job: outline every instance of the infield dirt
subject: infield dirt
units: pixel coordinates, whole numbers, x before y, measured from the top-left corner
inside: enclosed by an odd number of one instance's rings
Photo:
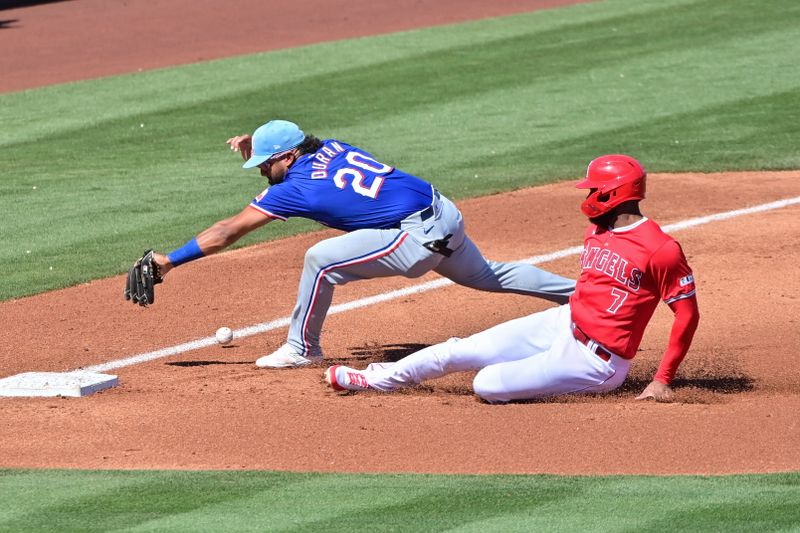
[[[3,399],[0,412],[2,467],[241,469],[396,472],[609,474],[614,473],[705,473],[764,472],[800,469],[798,411],[800,287],[797,278],[800,208],[796,205],[683,230],[676,233],[696,274],[702,318],[693,348],[680,370],[676,403],[634,402],[633,397],[648,382],[660,358],[672,319],[666,306],[657,311],[624,389],[610,395],[501,406],[481,404],[471,393],[469,373],[451,376],[397,395],[332,393],[322,382],[324,366],[284,371],[257,370],[252,361],[284,342],[285,328],[239,340],[232,348],[213,347],[117,370],[121,386],[83,399]],[[304,252],[312,244],[337,232],[324,231],[213,256],[176,269],[159,288],[157,304],[144,310],[122,300],[122,276],[0,304],[2,376],[27,371],[61,371],[101,363],[212,335],[220,325],[238,328],[287,316],[293,305]],[[339,362],[356,366],[397,357],[452,336],[464,336],[504,320],[546,308],[547,303],[523,296],[489,294],[453,286],[329,317],[323,335],[327,365]],[[564,183],[460,202],[470,234],[489,258],[511,261],[579,245],[585,220],[578,211],[581,193]],[[770,173],[651,175],[643,211],[662,224],[800,195],[800,171]],[[358,35],[477,17],[530,9],[531,2],[462,2],[458,17],[447,18],[446,2],[411,2],[411,7],[426,5],[425,17],[400,1],[389,5],[399,10],[386,27],[364,26]],[[124,3],[86,0],[2,12],[19,21],[0,32],[16,31],[17,37],[38,26],[30,19],[48,11],[66,28],[79,28],[84,21],[63,19],[90,7],[132,9]],[[420,280],[388,279],[355,283],[337,289],[335,304],[436,278],[430,275]],[[337,13],[345,27],[320,26],[302,42],[257,43],[258,49],[350,36],[353,14]],[[213,42],[164,59],[176,63],[193,61],[222,48]],[[576,255],[541,266],[572,278],[579,272]],[[113,65],[84,71],[88,77],[138,68],[135,62]],[[224,48],[228,53],[254,52],[248,35],[240,35],[239,48]],[[49,75],[38,57],[39,83],[65,81]],[[159,56],[138,43],[142,57]]]

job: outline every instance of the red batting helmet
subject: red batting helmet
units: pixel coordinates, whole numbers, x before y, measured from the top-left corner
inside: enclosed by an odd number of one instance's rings
[[[645,185],[646,171],[638,161],[630,156],[618,154],[612,154],[599,157],[590,162],[585,178],[576,184],[576,188],[583,189],[595,189],[581,205],[581,211],[590,218],[596,217],[604,214],[623,202],[630,200],[640,200],[645,198]]]

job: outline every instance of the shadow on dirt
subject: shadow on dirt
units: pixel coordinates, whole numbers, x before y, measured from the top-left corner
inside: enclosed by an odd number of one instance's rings
[[[749,377],[735,376],[716,376],[714,377],[676,379],[671,385],[674,395],[672,402],[688,404],[716,404],[725,402],[724,396],[749,392],[755,389],[755,381]],[[538,403],[616,403],[633,401],[650,383],[650,379],[628,378],[621,386],[613,391],[602,394],[573,394],[535,400],[527,400],[511,402],[519,404]],[[463,389],[456,387],[450,389],[450,393],[463,393]]]
[[[63,2],[69,0],[0,0],[0,11],[14,9],[31,7],[44,4],[57,3]],[[15,18],[13,19],[4,19],[0,20],[0,30],[7,29],[15,29],[20,27],[19,24],[21,19]]]
[[[400,344],[371,345],[349,348],[349,351],[358,359],[374,358],[376,360],[371,362],[395,362],[404,357],[429,346],[428,344],[410,343],[402,343]]]
[[[64,2],[69,0],[0,0],[0,11],[5,10],[22,8],[45,4]]]
[[[755,387],[754,386],[755,381],[749,377],[741,376],[718,376],[714,377],[676,379],[672,384],[673,389],[678,390],[691,387],[716,393],[725,394],[732,394],[752,391]],[[629,379],[625,381],[621,387],[611,394],[626,394],[636,392],[637,394],[649,384],[651,380],[641,379]]]

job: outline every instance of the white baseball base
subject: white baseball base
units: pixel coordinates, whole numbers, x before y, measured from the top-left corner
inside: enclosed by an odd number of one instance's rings
[[[87,396],[95,392],[116,386],[118,382],[118,376],[78,370],[69,372],[58,373],[54,372],[27,372],[0,379],[0,397],[54,397],[58,396],[73,397],[80,397]]]

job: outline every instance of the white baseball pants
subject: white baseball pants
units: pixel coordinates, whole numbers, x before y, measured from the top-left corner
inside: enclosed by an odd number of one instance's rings
[[[377,365],[364,372],[371,388],[387,391],[413,385],[457,371],[479,370],[473,381],[473,387],[476,394],[485,400],[494,403],[541,398],[570,393],[600,393],[610,391],[620,386],[626,378],[631,361],[615,355],[606,362],[572,336],[570,308],[567,304],[503,323],[464,339],[453,338],[443,343],[428,347],[382,368]]]

